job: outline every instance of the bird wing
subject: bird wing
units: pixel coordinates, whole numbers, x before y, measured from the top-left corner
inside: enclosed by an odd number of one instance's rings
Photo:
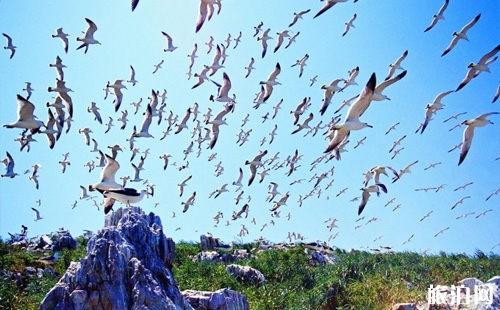
[[[407,71],[406,70],[392,78],[390,78],[384,81],[375,87],[375,92],[382,93],[385,88],[400,80],[406,75]]]
[[[101,173],[101,182],[115,182],[115,175],[117,171],[120,167],[119,163],[109,155],[105,154],[106,160],[106,164],[103,169]]]
[[[364,113],[369,106],[372,99],[375,87],[376,81],[376,76],[373,72],[364,89],[362,91],[359,96],[356,100],[349,108],[346,117],[346,121],[353,120],[358,120],[360,116]]]
[[[95,23],[91,20],[87,18],[85,18],[86,22],[88,23],[88,27],[85,32],[85,37],[92,37],[97,29],[98,29]]]
[[[23,97],[17,94],[17,98],[18,110],[17,109],[18,119],[21,121],[29,121],[34,120],[34,115],[33,115],[35,107],[34,105]]]
[[[460,31],[463,35],[464,34],[472,27],[473,27],[480,18],[481,16],[481,14],[478,14],[476,17],[463,27]]]
[[[142,125],[140,132],[148,132],[150,124],[151,124],[152,120],[152,110],[150,105],[148,103],[147,109],[145,113],[145,115]]]

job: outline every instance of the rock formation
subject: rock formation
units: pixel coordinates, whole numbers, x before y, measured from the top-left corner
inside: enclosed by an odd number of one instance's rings
[[[196,309],[203,310],[245,310],[249,309],[249,304],[245,295],[243,295],[235,291],[226,288],[213,292],[200,291],[190,290],[186,290],[182,292],[184,296],[188,301],[190,305]]]
[[[53,244],[53,251],[57,251],[61,250],[65,248],[72,249],[76,248],[77,244],[77,243],[73,238],[70,233],[66,230],[62,230],[57,233],[57,238],[55,242]]]
[[[138,207],[121,208],[106,217],[105,226],[96,236],[89,240],[86,257],[79,262],[72,262],[64,275],[45,297],[41,304],[40,309],[193,309],[182,295],[173,276],[171,269],[174,257],[174,251],[175,243],[164,235],[160,218],[152,213],[147,215]]]
[[[240,281],[252,283],[254,285],[258,286],[266,281],[265,276],[258,270],[254,268],[247,266],[243,266],[232,264],[226,267],[226,272],[233,277]]]

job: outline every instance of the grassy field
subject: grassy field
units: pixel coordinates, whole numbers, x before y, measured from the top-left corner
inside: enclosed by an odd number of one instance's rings
[[[399,253],[373,254],[366,252],[348,253],[338,249],[332,254],[335,258],[335,264],[316,265],[311,262],[303,247],[299,246],[285,250],[269,250],[258,253],[255,258],[237,261],[236,264],[247,265],[259,270],[265,275],[267,282],[259,287],[246,283],[240,283],[226,273],[224,263],[201,261],[194,261],[188,256],[198,254],[201,250],[198,244],[180,243],[176,245],[176,254],[173,271],[181,290],[189,289],[213,291],[226,287],[242,293],[247,296],[252,309],[387,309],[395,303],[425,301],[428,287],[432,284],[437,285],[450,285],[468,277],[474,277],[485,281],[496,275],[500,275],[500,256],[488,255],[478,251],[472,256],[449,254],[442,253],[436,256],[422,256],[416,253]],[[23,271],[25,267],[45,267],[36,260],[40,256],[0,242],[0,309],[36,309],[45,295],[65,271],[71,261],[76,261],[85,256],[87,244],[83,238],[78,238],[79,246],[74,250],[65,250],[60,252],[60,258],[53,267],[58,276],[46,274],[42,277],[32,276],[24,276],[21,287],[6,276],[4,270],[15,271]],[[245,244],[234,247],[250,250],[256,245]]]

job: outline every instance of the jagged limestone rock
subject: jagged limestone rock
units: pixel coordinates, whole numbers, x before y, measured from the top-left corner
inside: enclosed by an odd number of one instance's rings
[[[77,244],[75,240],[68,231],[61,231],[57,233],[57,239],[53,244],[53,251],[59,251],[65,248],[72,249],[76,248]]]
[[[192,309],[179,290],[171,270],[174,254],[175,243],[164,235],[160,218],[152,213],[146,215],[138,206],[116,210],[113,214],[106,216],[105,226],[97,235],[89,240],[86,257],[79,262],[72,262],[67,271],[55,286],[45,297],[41,304],[40,309]]]
[[[247,266],[243,266],[232,264],[226,267],[226,272],[233,277],[240,281],[248,282],[253,284],[257,286],[266,282],[265,276],[258,270],[254,268]]]
[[[193,308],[200,310],[245,310],[250,309],[246,296],[230,289],[225,288],[214,292],[199,291],[191,290],[186,290],[181,292]]]

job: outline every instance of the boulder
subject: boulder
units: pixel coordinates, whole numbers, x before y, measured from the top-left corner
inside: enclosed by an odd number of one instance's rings
[[[235,278],[239,281],[248,282],[253,284],[257,286],[266,282],[265,276],[258,270],[248,266],[243,266],[232,264],[226,267],[226,272],[230,275]]]
[[[75,240],[67,230],[63,231],[59,231],[57,234],[57,239],[53,244],[53,251],[59,251],[65,248],[72,249],[76,248],[77,244]]]
[[[245,310],[250,309],[249,304],[245,295],[229,289],[225,288],[214,292],[187,290],[183,291],[182,294],[193,308],[201,310]]]
[[[218,238],[214,238],[210,235],[209,234],[205,234],[200,236],[200,243],[202,251],[209,251],[213,250],[217,247],[219,246],[219,242]]]
[[[106,217],[105,222],[106,227],[100,230],[98,234],[90,239],[87,246],[87,255],[79,262],[72,262],[66,272],[59,281],[47,294],[40,305],[40,309],[192,309],[181,293],[171,271],[174,254],[175,243],[164,235],[160,218],[153,213],[145,214],[138,206],[129,208],[119,209]]]

